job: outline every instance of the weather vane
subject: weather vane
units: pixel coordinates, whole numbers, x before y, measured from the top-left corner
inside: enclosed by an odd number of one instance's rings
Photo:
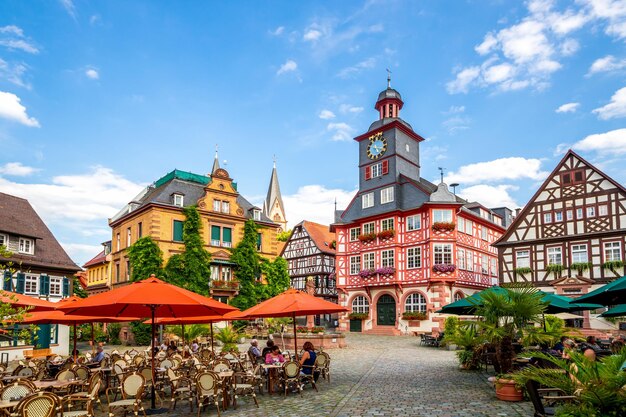
[[[391,71],[387,68],[386,70],[388,74],[387,80],[388,84],[388,87],[386,88],[391,88]]]
[[[440,170],[441,183],[445,182],[444,181],[444,174],[445,168],[441,167],[438,167],[439,172]]]

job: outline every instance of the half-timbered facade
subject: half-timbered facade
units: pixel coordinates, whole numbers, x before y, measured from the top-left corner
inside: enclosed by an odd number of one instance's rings
[[[501,216],[477,203],[469,203],[450,192],[446,184],[435,185],[420,177],[419,145],[423,140],[399,115],[403,102],[398,92],[390,87],[381,93],[375,106],[379,113],[379,119],[372,124],[366,133],[355,138],[359,145],[359,191],[347,208],[336,215],[335,223],[331,226],[337,235],[336,271],[339,302],[356,313],[367,313],[367,319],[356,323],[345,315],[340,322],[340,328],[386,334],[397,334],[412,331],[429,331],[442,327],[443,317],[434,312],[447,303],[498,283],[497,251],[491,246],[505,231]],[[419,319],[403,319],[404,312],[422,313]]]
[[[623,264],[626,241],[626,192],[625,188],[574,152],[570,149],[520,213],[507,231],[495,245],[498,249],[500,261],[502,282],[530,282],[545,290],[575,296],[585,293],[624,274]]]

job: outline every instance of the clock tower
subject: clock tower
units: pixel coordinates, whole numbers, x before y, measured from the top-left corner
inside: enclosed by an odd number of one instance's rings
[[[402,197],[404,185],[408,182],[420,183],[419,143],[424,139],[414,131],[410,124],[403,120],[399,115],[404,103],[399,92],[391,87],[388,82],[387,88],[380,93],[374,107],[378,112],[380,118],[371,124],[367,132],[353,139],[359,143],[359,191],[354,202],[343,214],[343,221],[350,221],[369,216],[403,209],[405,204]]]

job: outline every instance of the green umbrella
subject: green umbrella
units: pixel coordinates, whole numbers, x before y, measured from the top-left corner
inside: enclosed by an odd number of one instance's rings
[[[506,290],[498,286],[494,286],[474,294],[468,297],[461,299],[442,307],[440,310],[436,311],[438,313],[462,315],[472,315],[478,306],[482,305],[482,295],[487,292],[493,292],[501,294],[506,294]]]
[[[566,296],[546,292],[542,300],[547,303],[545,314],[553,314],[567,312],[587,310],[593,310],[598,308],[602,308],[602,305],[585,303],[574,303],[572,299]]]
[[[626,299],[626,276],[624,276],[574,300],[574,302],[595,303],[601,304],[605,306],[612,305],[623,304]]]
[[[626,317],[626,304],[620,304],[622,305],[618,305],[611,309],[605,312],[600,315],[602,317]]]

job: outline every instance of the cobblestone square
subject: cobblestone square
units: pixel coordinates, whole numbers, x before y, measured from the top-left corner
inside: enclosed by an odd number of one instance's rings
[[[369,416],[469,417],[474,416],[532,416],[530,403],[507,403],[496,399],[494,389],[487,382],[485,373],[458,371],[455,353],[446,350],[419,346],[419,339],[415,337],[370,336],[352,333],[348,335],[348,348],[329,351],[332,359],[330,384],[322,380],[318,382],[319,393],[309,387],[305,388],[302,397],[292,394],[285,396],[279,394],[259,396],[259,409],[249,399],[240,399],[237,410],[230,409],[223,412],[224,416],[260,417],[271,416],[289,417],[296,416],[352,417]],[[176,410],[165,415],[173,417],[190,415],[188,405],[179,403]],[[204,410],[201,415],[218,415],[214,409]],[[193,416],[197,412],[194,406]]]

